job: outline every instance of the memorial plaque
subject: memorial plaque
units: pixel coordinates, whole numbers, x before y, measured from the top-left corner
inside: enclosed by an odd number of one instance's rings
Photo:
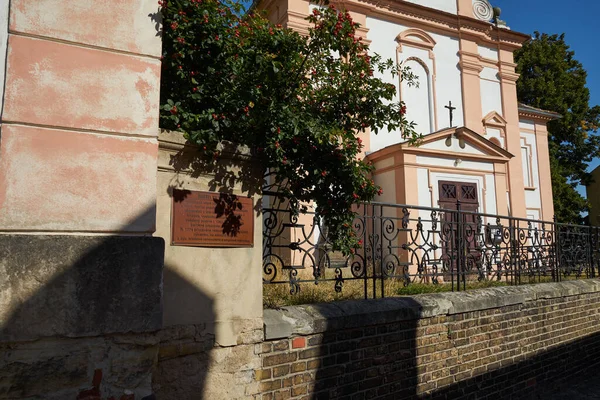
[[[208,247],[253,247],[254,235],[254,217],[253,202],[251,198],[224,193],[205,192],[174,189],[173,194],[172,219],[172,245]]]

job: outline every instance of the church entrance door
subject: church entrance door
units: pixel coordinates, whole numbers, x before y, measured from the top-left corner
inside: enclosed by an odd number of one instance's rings
[[[477,183],[472,183],[453,181],[439,181],[439,208],[449,211],[441,214],[441,230],[440,235],[442,252],[441,259],[446,271],[444,278],[459,282],[463,281],[459,276],[464,276],[465,272],[474,268],[479,257],[479,252],[477,248],[477,217],[475,213],[479,210]]]

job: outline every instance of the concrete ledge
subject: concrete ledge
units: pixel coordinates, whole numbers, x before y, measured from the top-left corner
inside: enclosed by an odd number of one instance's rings
[[[308,335],[328,331],[382,324],[476,311],[525,303],[542,299],[549,299],[600,292],[600,279],[585,280],[517,286],[498,287],[461,292],[441,293],[371,300],[358,300],[330,303],[283,307],[277,310],[264,310],[264,328],[266,340],[282,338],[298,335]]]
[[[194,143],[187,140],[182,132],[163,130],[161,130],[158,137],[159,147],[163,149],[195,153],[199,151],[199,147]],[[252,160],[252,153],[249,146],[241,145],[226,141],[222,141],[218,143],[216,150],[220,152],[221,154],[220,158],[243,160],[247,161]]]
[[[0,248],[2,252],[0,259],[0,342],[12,342],[34,340],[46,337],[74,337],[93,336],[112,333],[145,332],[156,331],[162,327],[162,278],[164,254],[164,242],[163,238],[149,237],[35,235],[0,235]]]

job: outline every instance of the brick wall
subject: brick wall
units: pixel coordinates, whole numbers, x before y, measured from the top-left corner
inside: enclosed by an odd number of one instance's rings
[[[265,311],[265,327],[268,340],[256,346],[255,352],[260,355],[262,367],[255,371],[257,399],[368,399],[375,398],[398,399],[439,397],[444,398],[482,398],[526,398],[551,385],[556,385],[594,365],[600,354],[600,280],[520,287],[487,289],[480,291],[417,296],[410,298],[292,307]]]

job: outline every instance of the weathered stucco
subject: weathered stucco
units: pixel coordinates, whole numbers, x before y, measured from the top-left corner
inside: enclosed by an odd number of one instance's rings
[[[159,107],[160,61],[33,38],[11,35],[9,39],[3,121],[20,121],[42,125],[96,130],[153,136],[157,135]]]
[[[161,45],[156,23],[152,16],[158,13],[159,6],[155,0],[84,1],[60,0],[11,0],[10,31],[20,32],[43,36],[148,55],[159,56]]]
[[[2,145],[0,151],[0,230],[106,231],[153,232],[155,216],[156,170],[157,145],[155,140],[130,138],[5,124],[2,128]]]
[[[198,153],[198,148],[191,146],[183,148],[184,139],[181,134],[165,132],[160,134],[156,236],[164,238],[166,243],[164,295],[165,313],[164,318],[165,326],[197,324],[207,324],[214,333],[217,345],[228,346],[243,342],[247,336],[262,328],[262,283],[260,271],[262,267],[262,219],[260,214],[254,209],[254,246],[250,248],[218,248],[175,246],[171,245],[171,222],[172,188],[205,191],[219,191],[223,188],[215,187],[213,172],[190,172],[189,163]],[[242,168],[246,172],[262,174],[247,161],[226,157],[219,162],[223,169],[219,175],[229,172],[236,173]],[[253,205],[261,204],[249,179],[243,183],[237,182],[231,188],[236,195],[253,195]]]

